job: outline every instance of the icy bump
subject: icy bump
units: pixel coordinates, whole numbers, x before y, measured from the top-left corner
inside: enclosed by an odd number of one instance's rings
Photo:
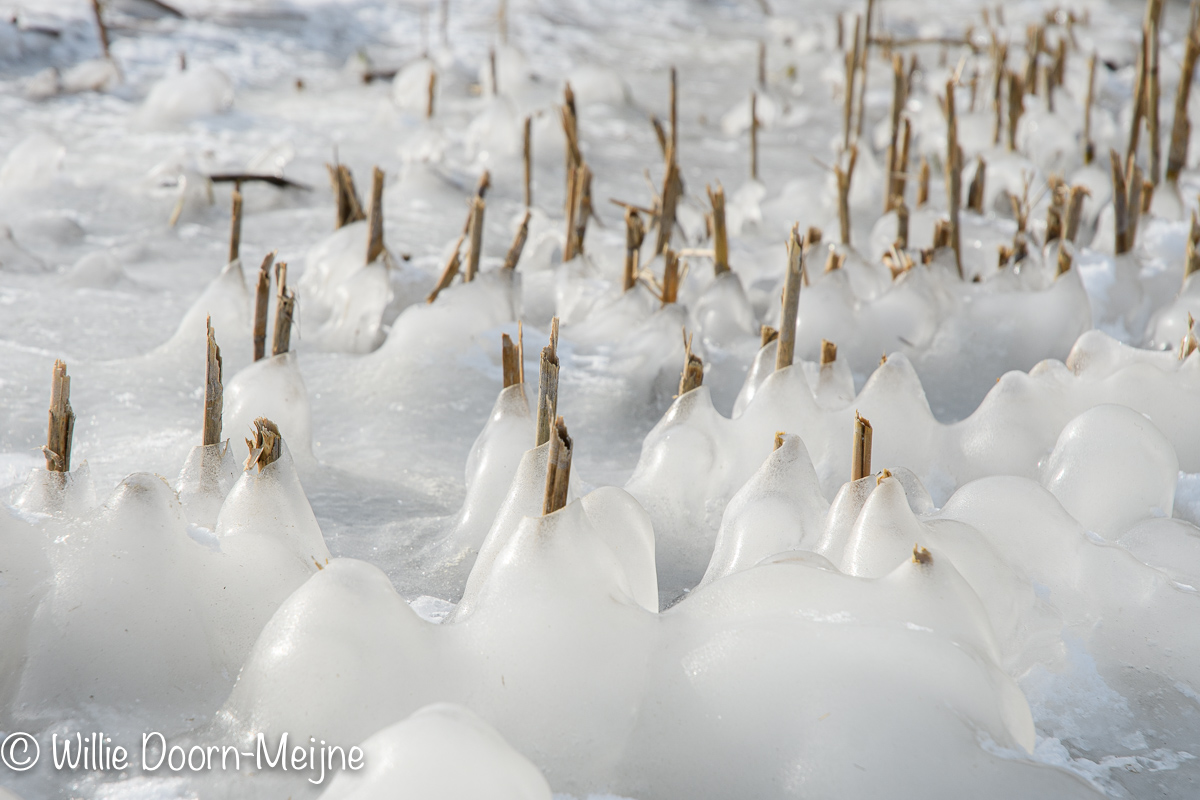
[[[176,125],[200,117],[221,113],[232,105],[234,97],[233,83],[227,75],[216,67],[206,64],[197,64],[162,78],[152,86],[139,112],[141,123],[152,128]]]
[[[428,642],[430,625],[422,621],[395,591],[384,573],[366,562],[338,558],[316,573],[282,604],[268,622],[248,656],[235,687],[216,718],[214,729],[250,742],[258,731],[270,731],[273,739],[286,730],[296,737],[318,736],[332,742],[358,742],[436,698],[430,679],[444,672]]]
[[[223,430],[234,436],[249,435],[255,418],[266,417],[273,421],[302,466],[313,464],[311,406],[302,374],[299,368],[297,355],[293,350],[256,361],[226,380],[224,389]]]
[[[810,549],[819,539],[828,505],[821,495],[816,473],[803,442],[795,434],[784,434],[781,446],[774,450],[759,469],[731,499],[724,512],[709,565],[701,585],[735,571],[752,566],[769,556],[789,550]]]
[[[320,800],[475,800],[483,796],[500,800],[551,800],[550,787],[537,768],[503,739],[495,729],[465,707],[448,703],[425,706],[407,718],[380,731],[363,742],[364,766],[362,772],[339,772]]]
[[[1113,541],[1141,520],[1154,516],[1171,516],[1179,465],[1172,443],[1144,416],[1124,406],[1100,405],[1079,415],[1064,428],[1044,467],[1044,484],[1082,525]]]

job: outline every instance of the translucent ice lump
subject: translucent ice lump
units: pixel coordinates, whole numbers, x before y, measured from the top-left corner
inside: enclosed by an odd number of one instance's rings
[[[321,800],[474,800],[484,796],[498,800],[551,800],[550,787],[537,768],[511,746],[489,725],[465,707],[447,703],[432,704],[369,737],[363,744],[364,767],[362,773],[342,772],[337,774]]]

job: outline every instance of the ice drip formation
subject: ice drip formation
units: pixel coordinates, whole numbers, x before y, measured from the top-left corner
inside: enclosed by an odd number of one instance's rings
[[[1173,3],[687,2],[205,0],[0,3],[0,658],[0,734],[28,732],[43,744],[43,761],[25,772],[0,766],[0,798],[637,798],[1192,798],[1200,795],[1200,250],[1200,144],[1192,127],[1200,6]],[[145,731],[185,746],[254,748],[257,737],[362,748],[363,768],[325,774],[279,769],[54,769],[50,741],[97,730],[139,755]]]

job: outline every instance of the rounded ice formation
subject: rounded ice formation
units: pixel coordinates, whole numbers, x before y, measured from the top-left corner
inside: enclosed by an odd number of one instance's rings
[[[1171,517],[1179,465],[1172,443],[1143,415],[1125,406],[1100,405],[1079,415],[1064,428],[1044,466],[1044,484],[1076,519],[1087,528],[1114,541],[1139,522],[1152,517]]]
[[[164,77],[152,86],[145,100],[140,113],[145,124],[155,126],[175,124],[224,111],[232,105],[234,96],[234,85],[226,74],[212,65],[198,64]]]
[[[364,767],[361,773],[340,772],[321,796],[322,800],[474,800],[485,797],[501,800],[550,800],[550,787],[537,768],[509,745],[494,729],[465,707],[442,702],[422,708],[406,719],[380,731],[363,742]]]

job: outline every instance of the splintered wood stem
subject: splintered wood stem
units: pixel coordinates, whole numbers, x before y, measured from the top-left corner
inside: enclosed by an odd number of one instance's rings
[[[1073,259],[1071,246],[1075,241],[1078,233],[1082,215],[1082,207],[1084,199],[1090,194],[1086,187],[1079,185],[1070,188],[1067,204],[1063,240],[1060,244],[1057,275],[1061,275],[1070,269]]]
[[[1126,183],[1128,194],[1128,198],[1126,206],[1128,211],[1127,240],[1127,251],[1133,250],[1136,243],[1139,222],[1143,207],[1143,196],[1148,197],[1149,192],[1144,191],[1146,187],[1142,171],[1132,159],[1126,164]]]
[[[111,60],[110,45],[110,40],[107,26],[103,18],[102,8],[100,0],[91,0],[92,9],[97,26],[102,53],[105,59]]]
[[[1118,255],[1128,252],[1131,247],[1129,243],[1129,217],[1128,190],[1120,157],[1115,150],[1110,151],[1111,173],[1113,188],[1114,227],[1114,252]]]
[[[1048,181],[1049,187],[1050,201],[1047,211],[1045,239],[1046,244],[1062,237],[1068,196],[1068,188],[1063,180],[1057,176],[1051,176]]]
[[[270,275],[276,252],[272,251],[264,259],[260,267],[255,297],[255,306],[253,332],[254,361],[260,360],[265,354],[266,335],[270,289]]]
[[[984,201],[986,174],[986,162],[981,154],[977,158],[975,173],[968,188],[967,207],[974,213],[982,215],[984,211]]]
[[[928,203],[929,195],[929,189],[931,177],[931,169],[926,156],[922,155],[919,166],[916,205],[918,209],[922,208]]]
[[[264,183],[283,189],[295,189],[303,191],[311,191],[311,186],[278,175],[261,173],[241,172],[208,173],[207,178],[213,184],[226,183],[238,184],[255,182]]]
[[[1091,194],[1085,186],[1080,185],[1070,188],[1067,206],[1064,236],[1067,240],[1072,242],[1076,241],[1082,217],[1082,206],[1085,198]]]
[[[661,204],[655,252],[656,256],[668,248],[675,224],[677,205],[683,188],[675,155],[675,151],[672,146],[668,151],[661,195]]]
[[[991,49],[993,57],[993,98],[992,102],[994,118],[993,131],[993,145],[999,146],[1001,139],[1003,114],[1004,106],[1003,100],[1006,74],[1005,66],[1007,62],[1008,50],[1008,45],[997,40],[995,30],[992,34],[993,40]]]
[[[668,247],[664,252],[664,273],[662,287],[662,306],[664,307],[677,301],[678,291],[680,280],[680,264],[678,254]]]
[[[1148,29],[1143,26],[1143,34],[1137,58],[1135,90],[1126,154],[1126,159],[1135,158],[1139,147],[1141,125],[1146,111],[1146,90],[1148,39]]]
[[[356,190],[351,171],[344,165],[327,165],[337,204],[337,213],[336,228],[340,228],[347,224],[365,219],[366,217]]]
[[[221,440],[223,400],[222,373],[222,360],[220,350],[215,338],[215,332],[211,325],[211,317],[206,318],[207,346],[204,401],[204,419],[202,437],[202,444],[206,446],[218,444]]]
[[[758,181],[758,148],[757,144],[758,136],[758,129],[759,125],[757,115],[757,93],[752,91],[750,96],[750,176],[752,180]]]
[[[1025,90],[1023,81],[1020,75],[1011,70],[1008,74],[1008,101],[1007,150],[1016,151],[1016,141],[1019,122],[1024,110],[1023,106]]]
[[[503,387],[506,388],[521,383],[521,373],[517,349],[509,335],[506,333],[502,335],[502,361]]]
[[[427,90],[426,118],[431,119],[434,115],[437,78],[436,68],[431,67]]]
[[[719,275],[730,270],[728,259],[728,244],[725,209],[725,194],[722,186],[718,184],[716,190],[706,187],[712,210],[713,245],[714,255],[714,272]]]
[[[677,103],[678,99],[677,70],[673,65],[670,69],[669,124],[670,122],[670,153],[678,153],[678,108]]]
[[[885,182],[885,213],[896,207],[898,188],[902,173],[907,169],[907,157],[909,129],[906,119],[903,145],[901,141],[901,124],[902,112],[907,100],[906,73],[901,55],[894,55],[893,60],[893,92],[890,141],[887,153],[887,176]],[[903,188],[899,188],[899,195],[903,196]]]
[[[844,265],[846,257],[844,253],[840,253],[834,248],[830,246],[823,272],[828,273],[841,269]]]
[[[855,417],[851,481],[859,480],[871,474],[872,427],[868,419],[863,417],[856,412]]]
[[[1085,98],[1082,140],[1084,150],[1083,159],[1085,164],[1090,165],[1094,159],[1094,144],[1091,138],[1091,127],[1092,109],[1094,102],[1097,57],[1094,50],[1088,59],[1088,80]]]
[[[329,174],[331,186],[334,195],[336,210],[335,225],[335,229],[339,229],[347,223],[347,213],[341,178],[340,167],[327,163],[326,166]]]
[[[852,139],[853,121],[856,79],[860,56],[861,40],[861,28],[862,22],[861,15],[855,15],[854,38],[852,49],[846,52],[845,76],[845,91],[843,113],[843,149],[848,149]]]
[[[1193,210],[1191,216],[1191,222],[1187,241],[1184,280],[1185,284],[1191,276],[1200,270],[1200,217],[1198,217],[1197,212]]]
[[[626,228],[626,250],[624,263],[623,286],[623,291],[628,291],[634,287],[640,267],[640,249],[644,239],[645,231],[639,213],[634,208],[626,208],[625,218]]]
[[[770,343],[778,339],[779,333],[777,329],[767,325],[762,325],[760,328],[760,336],[761,340],[760,347],[764,347]]]
[[[468,201],[468,213],[461,231],[464,238],[470,235],[475,213],[475,201],[483,201],[490,186],[490,172],[484,169],[479,178],[474,193]]]
[[[1036,76],[1039,55],[1042,50],[1045,30],[1044,26],[1034,24],[1027,27],[1027,57],[1023,83],[1025,91],[1036,95],[1037,91]]]
[[[767,43],[760,40],[758,54],[758,83],[759,87],[765,89],[768,83],[767,78]]]
[[[1176,182],[1186,163],[1191,128],[1188,116],[1188,106],[1191,85],[1194,77],[1197,60],[1200,55],[1200,3],[1193,2],[1190,10],[1184,55],[1174,106],[1174,116],[1167,163],[1166,176],[1169,181]]]
[[[1195,328],[1195,320],[1189,312],[1187,331],[1181,340],[1178,356],[1179,360],[1185,360],[1200,347],[1200,340],[1197,336]]]
[[[560,415],[555,421],[553,434],[549,436],[550,450],[548,455],[546,479],[543,504],[543,516],[551,514],[566,506],[572,457],[573,442]]]
[[[532,116],[526,116],[524,122],[523,156],[524,162],[524,201],[526,208],[532,208]]]
[[[579,172],[575,167],[568,170],[567,179],[565,214],[566,229],[565,234],[565,243],[562,257],[564,262],[570,261],[576,254],[574,233],[576,225],[576,216],[578,212],[576,184]]]
[[[354,222],[364,220],[366,216],[350,170],[346,165],[340,165],[339,170],[340,178],[343,183],[349,210],[349,215],[348,222]]]
[[[56,359],[52,373],[52,391],[49,412],[47,443],[42,449],[45,457],[47,471],[66,473],[70,471],[70,462],[75,415],[70,405],[70,380],[65,362]]]
[[[245,440],[249,451],[249,455],[244,465],[244,469],[248,470],[257,464],[260,473],[265,468],[279,459],[282,453],[282,438],[279,430],[275,423],[264,417],[259,417],[252,422],[252,437]]]
[[[503,268],[509,270],[515,269],[518,264],[528,237],[529,226],[531,218],[531,211],[527,210],[508,250],[505,257]]]
[[[868,82],[868,73],[871,39],[871,31],[874,14],[874,6],[875,0],[867,0],[867,6],[862,35],[863,41],[862,47],[859,53],[859,87],[857,99],[857,107],[855,137],[855,142],[862,141],[865,116],[865,98]]]
[[[667,135],[660,120],[654,115],[650,115],[650,122],[652,126],[662,154],[665,160],[668,149],[668,144]]]
[[[1159,109],[1161,90],[1159,79],[1159,63],[1160,57],[1158,20],[1156,16],[1147,22],[1147,57],[1145,109],[1146,127],[1148,142],[1148,159],[1149,181],[1156,186],[1161,178],[1161,150],[1160,117]],[[1161,8],[1161,0],[1151,0],[1151,7]]]
[[[583,160],[578,139],[578,120],[573,90],[568,82],[564,89],[564,101],[560,114],[565,137],[565,171],[566,191],[564,199],[564,207],[569,213],[573,198],[572,188],[576,170]]]
[[[703,384],[703,361],[691,351],[692,339],[684,330],[685,357],[684,366],[681,376],[678,393],[680,397]]]
[[[229,254],[228,261],[233,262],[239,258],[241,234],[243,205],[243,198],[239,189],[235,188],[232,193],[231,227],[230,234]]]
[[[536,422],[536,447],[550,441],[552,424],[556,415],[558,391],[559,361],[557,350],[559,320],[555,316],[552,320],[550,343],[541,351],[538,397],[538,408]]]
[[[516,354],[519,371],[519,382],[524,383],[525,379],[524,359],[523,350],[523,321],[518,320],[518,336],[516,346]]]
[[[844,169],[839,162],[834,168],[838,192],[838,213],[841,242],[846,245],[851,245],[851,223],[849,199],[850,188],[858,153],[857,145],[851,145],[848,152],[847,165]]]
[[[466,238],[465,234],[460,234],[458,239],[437,283],[427,298],[427,303],[433,303],[441,292],[450,286],[460,269],[461,265],[461,259],[460,255],[463,242]]]
[[[573,204],[574,208],[574,226],[572,231],[574,255],[583,254],[587,227],[592,212],[591,201],[591,188],[592,172],[586,163],[582,163],[577,167],[576,176],[573,184],[574,192]]]
[[[945,108],[947,123],[947,147],[946,172],[948,207],[950,227],[950,246],[954,252],[956,269],[961,280],[964,276],[961,254],[960,219],[960,209],[962,204],[961,185],[962,156],[958,141],[957,117],[955,93],[956,83],[952,78],[946,83]]]
[[[383,192],[385,175],[382,169],[374,167],[372,177],[372,189],[368,228],[368,243],[366,257],[366,264],[371,264],[385,253],[383,221]]]
[[[484,218],[486,202],[476,195],[472,200],[472,207],[470,219],[470,234],[467,266],[464,277],[464,282],[472,282],[476,277],[480,264]]]
[[[280,262],[276,267],[277,294],[275,323],[272,350],[273,356],[288,352],[290,348],[290,338],[296,298],[295,292],[288,289],[286,280],[287,270],[287,262]]]
[[[820,365],[823,367],[831,365],[836,361],[837,355],[837,347],[835,343],[822,339],[820,353]]]
[[[889,204],[887,210],[890,210],[904,203],[904,198],[906,191],[909,163],[909,157],[911,138],[911,121],[907,118],[903,119],[899,153],[895,160],[895,169],[889,177]]]
[[[939,219],[935,221],[932,241],[933,249],[945,248],[950,246],[950,225],[947,219]]]
[[[779,370],[793,365],[794,356],[802,266],[804,258],[804,249],[800,240],[797,227],[793,227],[788,243],[788,261],[783,290],[779,337],[775,368]]]
[[[897,249],[902,250],[908,248],[909,228],[909,210],[902,198],[895,208],[897,219],[897,237],[894,244]]]

